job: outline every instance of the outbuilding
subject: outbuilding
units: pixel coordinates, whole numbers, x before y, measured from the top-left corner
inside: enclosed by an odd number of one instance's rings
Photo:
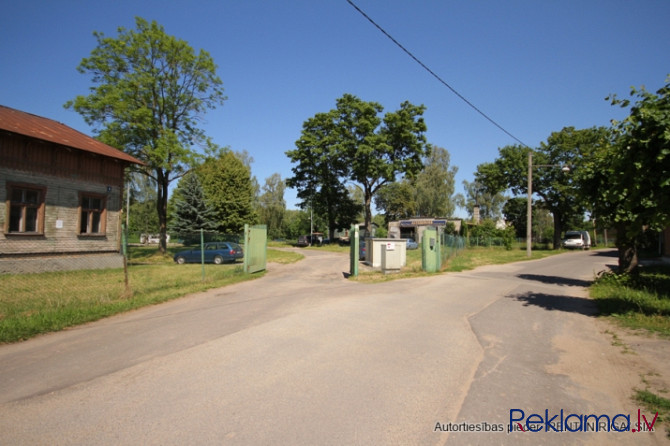
[[[454,225],[454,230],[458,233],[460,233],[462,220],[458,219],[436,218],[425,218],[421,217],[389,222],[388,227],[388,237],[398,239],[411,238],[420,243],[425,229],[430,227],[443,228],[450,223]]]

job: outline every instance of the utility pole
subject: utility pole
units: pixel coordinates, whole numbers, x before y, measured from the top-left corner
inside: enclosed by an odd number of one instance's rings
[[[532,188],[532,151],[529,150],[528,155],[528,167],[527,180],[528,184],[527,187],[528,191],[527,200],[527,220],[526,243],[526,247],[527,257],[531,257],[532,253]]]

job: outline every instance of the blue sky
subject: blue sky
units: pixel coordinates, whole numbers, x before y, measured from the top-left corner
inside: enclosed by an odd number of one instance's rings
[[[316,113],[330,110],[345,92],[383,105],[386,111],[396,110],[404,100],[425,105],[428,142],[449,150],[452,165],[457,166],[457,192],[462,192],[462,180],[472,181],[477,164],[494,160],[500,147],[517,142],[466,105],[374,27],[345,0],[265,0],[161,1],[26,0],[5,2],[0,23],[0,104],[53,119],[91,135],[92,131],[76,112],[62,108],[65,102],[89,91],[90,78],[75,69],[96,45],[93,30],[115,37],[117,27],[134,28],[134,16],[157,21],[172,35],[187,41],[194,49],[207,49],[216,63],[229,100],[203,117],[203,127],[216,143],[239,151],[246,150],[253,158],[252,171],[261,185],[273,172],[289,178],[292,166],[284,152],[294,148],[304,121]],[[452,87],[522,142],[535,148],[553,132],[568,126],[579,128],[606,125],[627,115],[603,99],[612,93],[627,97],[632,85],[657,90],[670,72],[670,2],[666,0],[449,1],[353,0],[361,9]],[[285,197],[290,208],[296,207],[295,191],[287,190]]]

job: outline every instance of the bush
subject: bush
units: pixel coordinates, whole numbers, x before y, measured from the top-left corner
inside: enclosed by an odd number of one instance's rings
[[[495,246],[493,245],[503,246],[508,250],[512,250],[515,239],[515,230],[513,226],[507,226],[503,229],[497,229],[495,221],[488,219],[473,227],[470,232],[470,236],[474,239],[474,243],[478,246]]]

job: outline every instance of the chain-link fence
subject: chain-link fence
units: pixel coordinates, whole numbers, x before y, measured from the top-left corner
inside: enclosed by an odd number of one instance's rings
[[[441,233],[440,236],[441,245],[440,249],[441,263],[443,266],[447,260],[453,257],[466,247],[465,239],[464,237],[451,234]]]
[[[470,236],[468,245],[471,247],[505,247],[506,245],[505,239],[502,237],[477,236]]]

